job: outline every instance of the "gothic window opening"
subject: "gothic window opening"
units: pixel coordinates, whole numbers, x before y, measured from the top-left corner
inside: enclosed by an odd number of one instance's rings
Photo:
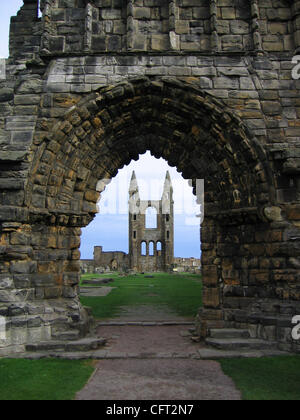
[[[149,247],[149,256],[154,256],[154,242],[150,242]]]
[[[159,240],[159,242],[157,242],[156,246],[156,250],[157,256],[161,256],[162,254],[162,244]]]
[[[141,247],[141,255],[143,256],[147,256],[147,244],[146,242],[142,242]]]
[[[145,224],[146,229],[157,229],[157,211],[155,208],[151,207],[149,207],[146,212],[146,226]]]

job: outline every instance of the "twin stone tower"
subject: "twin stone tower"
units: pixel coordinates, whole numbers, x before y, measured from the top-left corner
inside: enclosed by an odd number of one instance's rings
[[[135,172],[133,172],[130,184],[129,193],[129,262],[131,270],[140,271],[167,271],[172,268],[174,257],[174,212],[173,189],[169,172],[167,172],[161,200],[141,200],[140,197],[138,184]],[[154,222],[149,225],[150,221]]]
[[[133,172],[129,189],[129,206],[128,210],[129,218],[129,255],[122,252],[103,252],[103,246],[96,246],[94,249],[94,260],[81,260],[81,268],[87,272],[101,269],[106,267],[112,270],[132,270],[136,272],[148,272],[169,271],[174,268],[174,212],[173,189],[170,175],[167,171],[161,200],[141,200],[140,196],[138,183],[135,172]]]

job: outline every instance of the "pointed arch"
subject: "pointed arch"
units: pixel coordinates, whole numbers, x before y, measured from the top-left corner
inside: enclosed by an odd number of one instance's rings
[[[119,169],[148,150],[157,158],[163,157],[172,166],[176,166],[186,179],[205,179],[206,187],[206,211],[212,211],[243,208],[253,208],[266,205],[274,201],[274,189],[273,180],[265,152],[239,118],[220,101],[203,92],[196,83],[189,83],[170,78],[152,81],[147,78],[135,78],[123,84],[102,88],[85,98],[65,115],[64,119],[53,127],[35,153],[26,190],[26,202],[34,214],[41,209],[45,218],[55,223],[69,223],[84,227],[96,214],[99,195],[108,183],[104,182],[97,188],[100,179],[109,180],[116,175]],[[238,193],[240,198],[238,202],[234,199]]]
[[[152,80],[145,78],[136,78],[114,86],[108,86],[90,94],[74,107],[41,139],[38,131],[34,144],[29,178],[26,184],[26,203],[28,210],[28,220],[33,230],[33,237],[38,239],[42,251],[39,255],[48,255],[44,252],[47,247],[54,251],[65,245],[64,255],[68,255],[67,261],[51,263],[52,292],[58,298],[63,297],[78,300],[77,290],[79,268],[77,251],[80,243],[80,229],[89,223],[98,211],[97,205],[100,194],[122,167],[137,159],[149,149],[155,158],[164,158],[171,166],[175,166],[185,179],[190,179],[196,195],[196,179],[205,179],[205,220],[201,228],[203,258],[203,295],[204,309],[200,334],[205,336],[212,321],[223,322],[227,316],[234,320],[235,307],[231,307],[230,299],[237,293],[244,296],[244,285],[253,282],[260,287],[262,281],[267,282],[275,276],[272,269],[262,271],[253,268],[253,258],[258,258],[267,250],[265,245],[254,243],[257,237],[257,226],[270,243],[278,235],[271,236],[273,227],[266,215],[266,208],[271,208],[275,202],[274,176],[265,151],[241,120],[221,101],[202,91],[197,83],[168,78]],[[46,262],[42,260],[35,262],[37,270],[44,271]],[[166,266],[170,261],[170,255],[165,255]],[[144,242],[144,246],[148,256],[148,243]],[[227,298],[229,307],[224,306]]]

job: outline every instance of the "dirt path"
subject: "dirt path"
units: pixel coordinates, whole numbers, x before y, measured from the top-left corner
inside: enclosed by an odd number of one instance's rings
[[[171,359],[167,357],[163,359],[159,358],[147,359],[102,360],[98,363],[95,375],[82,391],[78,393],[77,400],[166,400],[170,401],[179,400],[240,400],[240,393],[236,389],[232,380],[223,374],[219,363],[212,361],[194,360],[183,357],[179,359]],[[188,327],[178,326],[158,326],[152,327],[130,326],[99,327],[98,334],[109,339],[108,349],[113,352],[139,353],[147,355],[154,353],[167,354],[179,353],[188,355],[196,352],[201,346],[192,342],[188,333]]]
[[[240,400],[240,393],[236,389],[231,379],[224,375],[220,367],[219,363],[212,361],[190,360],[106,360],[99,362],[96,373],[88,384],[77,396],[77,400],[165,400],[169,401],[180,400]]]
[[[189,332],[189,327],[179,326],[158,326],[152,327],[130,326],[118,326],[114,327],[98,327],[98,335],[102,337],[108,338],[108,349],[116,353],[125,351],[128,353],[170,353],[174,352],[179,353],[184,353],[188,354],[197,352],[200,347],[200,343],[192,343]]]

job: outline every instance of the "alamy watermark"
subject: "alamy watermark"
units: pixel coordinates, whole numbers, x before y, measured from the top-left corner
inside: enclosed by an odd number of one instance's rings
[[[0,58],[0,80],[6,80],[6,60],[4,58]]]
[[[300,55],[296,55],[298,56],[294,56],[292,60],[292,64],[294,64],[294,66],[292,70],[292,78],[295,80],[299,80],[300,78]]]
[[[296,315],[298,316],[294,316],[292,320],[292,324],[295,325],[292,330],[292,336],[293,340],[300,340],[300,315]]]
[[[201,225],[204,219],[205,212],[204,199],[204,180],[202,179],[183,181],[185,180],[175,179],[171,181],[167,181],[162,185],[161,179],[153,177],[140,178],[136,184],[131,185],[132,190],[128,198],[128,180],[125,175],[124,177],[116,177],[113,181],[104,179],[98,182],[97,190],[101,193],[100,200],[98,203],[98,210],[101,215],[127,215],[129,205],[129,213],[133,215],[146,213],[148,207],[156,207],[157,201],[162,200],[162,214],[166,215],[171,213],[171,205],[174,205],[174,215],[184,216],[186,225]],[[140,207],[140,201],[145,201],[149,203],[146,207]],[[173,189],[173,198],[170,194]],[[109,184],[108,190],[104,191]]]
[[[2,316],[0,316],[0,341],[5,341],[6,339],[6,318]]]

